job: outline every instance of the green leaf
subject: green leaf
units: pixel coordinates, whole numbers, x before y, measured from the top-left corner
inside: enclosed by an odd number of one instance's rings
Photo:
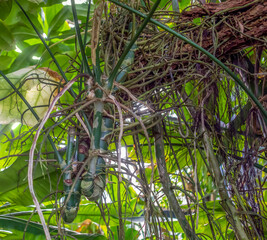
[[[38,5],[39,4],[43,2],[43,0],[27,0],[34,3]]]
[[[36,34],[33,29],[26,25],[26,24],[19,22],[10,27],[10,31],[11,31],[15,39],[17,44],[24,41],[24,40],[34,38],[38,38]]]
[[[74,221],[75,222],[81,222],[85,220],[85,219],[89,219],[101,225],[105,225],[105,223],[102,217],[101,212],[97,205],[94,203],[88,203],[86,204],[81,204],[79,210],[78,215]],[[106,207],[103,211],[106,216],[108,215],[110,216],[109,225],[112,226],[118,226],[119,224],[118,213],[117,208],[118,210],[118,204],[116,203],[108,203],[107,202]],[[122,202],[122,207],[123,211],[122,212],[124,218],[128,218],[128,223],[130,222],[130,218],[139,216],[139,214],[135,213],[135,211],[134,207],[130,207],[131,202],[135,202],[138,200],[135,198],[131,199],[129,199],[128,202]]]
[[[38,14],[40,14],[41,6],[41,4],[39,4],[39,5],[33,2],[27,1],[17,1],[22,4],[22,6],[27,13],[30,18],[38,28],[38,30],[42,30],[40,22],[38,20]],[[5,20],[5,23],[8,25],[12,25],[18,23],[22,23],[26,24],[30,26],[30,24],[28,24],[28,22],[18,5],[14,3],[12,6],[11,12]],[[13,1],[9,0],[7,0],[11,2]]]
[[[80,223],[87,219],[89,219],[92,221],[101,225],[106,225],[100,210],[96,203],[90,202],[86,200],[82,200],[79,209],[77,216],[72,224]],[[125,218],[127,224],[131,223],[131,218],[139,217],[141,214],[136,213],[135,205],[136,207],[137,198],[134,198],[127,201],[122,201],[122,210],[123,218]],[[119,226],[118,214],[117,210],[119,205],[116,203],[107,203],[103,210],[105,216],[109,216],[109,226]],[[58,221],[58,216],[55,214],[52,215],[52,209],[54,205],[48,206],[47,204],[46,209],[43,213],[46,221],[49,219],[50,225],[57,225]],[[29,209],[25,209],[27,208],[21,209],[17,208],[16,210],[20,210],[22,214],[18,213],[13,213],[18,217],[24,219],[29,219],[29,217],[33,212]],[[34,221],[39,221],[39,217],[36,213],[31,220]],[[2,213],[1,208],[0,209],[0,213]],[[8,210],[11,211],[13,210]]]
[[[125,239],[130,240],[134,240],[138,239],[139,236],[140,236],[140,230],[135,230],[135,229],[131,227],[131,228],[128,227],[129,225],[128,226],[124,225]],[[118,231],[117,227],[114,226],[110,228],[113,233],[114,236],[113,237],[114,240],[120,240],[119,236],[118,235]],[[143,238],[139,238],[140,239],[145,239]],[[146,239],[148,239],[147,237]]]
[[[8,140],[7,136],[10,132],[13,124],[0,124],[0,150],[1,148],[0,154],[0,158],[6,156],[8,152],[7,148],[8,148],[10,143],[6,140]],[[2,167],[7,165],[6,164],[6,163],[3,159],[0,164],[0,169],[4,168]],[[1,85],[1,80],[0,83]]]
[[[43,0],[43,3],[40,4],[41,7],[53,6],[51,5],[55,6],[55,5],[66,1],[67,0]]]
[[[108,177],[110,182],[107,186],[107,191],[110,197],[114,202],[118,201],[117,190],[118,192],[118,183],[119,185],[118,179],[117,177],[111,174]],[[129,195],[129,198],[132,199],[137,197],[137,195],[132,186],[126,184],[120,183],[120,186],[121,196],[124,196]]]
[[[66,52],[58,54],[55,53],[55,57],[56,59],[60,64],[60,66],[63,70],[64,72],[69,66],[69,64],[71,60],[71,58],[75,57],[75,51],[68,51],[70,52]],[[46,51],[43,57],[46,61],[41,63],[40,67],[49,67],[51,70],[58,71],[58,69],[56,65],[55,64],[51,64],[51,58],[49,57],[49,53]],[[53,51],[53,48],[52,49]]]
[[[125,239],[129,240],[133,240],[138,239],[139,234],[140,235],[139,231],[136,230],[132,228],[128,228],[125,233]]]
[[[0,70],[2,71],[8,69],[9,66],[13,60],[13,58],[9,56],[0,56]]]
[[[29,66],[36,64],[36,61],[31,58],[34,56],[36,56],[36,54],[38,51],[38,50],[43,48],[43,45],[41,44],[37,44],[28,47],[23,50],[15,60],[11,66],[9,70],[9,72],[13,72],[15,71],[23,68]]]
[[[191,1],[189,0],[179,0],[179,7],[182,11],[183,10],[187,7],[191,5]]]
[[[0,101],[0,123],[5,124],[17,122],[22,122],[29,126],[33,126],[38,123],[31,111],[29,111],[30,106],[34,107],[36,113],[40,119],[43,118],[48,108],[49,103],[51,99],[51,96],[56,87],[52,85],[47,81],[56,81],[60,79],[50,74],[44,69],[34,69],[34,67],[27,67],[11,73],[6,75],[6,79],[0,76],[0,82],[1,86],[0,91],[0,96],[2,97],[2,101]],[[19,89],[20,94],[15,94],[13,88],[9,85],[12,84]],[[46,81],[42,83],[41,79],[46,79]],[[23,101],[24,97],[27,102],[27,104]],[[10,84],[8,82],[6,81],[10,81]]]
[[[15,47],[15,43],[14,38],[12,34],[9,30],[5,24],[1,19],[0,21],[0,33],[1,31],[0,38],[0,49],[5,50],[11,50]]]
[[[82,20],[82,22],[85,22],[86,18],[87,18],[88,4],[75,4],[78,17],[78,18]],[[91,4],[90,12],[90,16],[92,16],[93,13],[96,6],[96,5]],[[71,12],[71,6],[67,6],[70,10]],[[73,16],[71,16],[70,20],[73,20]]]
[[[6,169],[1,171],[0,174],[1,189],[0,190],[0,200],[12,202],[18,205],[28,205],[33,204],[32,198],[28,188],[27,173],[28,159],[30,158],[27,156],[22,156],[17,158],[17,159],[11,166]],[[35,192],[39,201],[53,191],[63,189],[61,183],[57,190],[57,181],[60,175],[59,171],[53,167],[38,163],[35,167],[33,176]]]
[[[9,239],[12,240],[19,239],[23,239],[23,233],[24,235],[25,228],[27,229],[25,233],[25,237],[24,239],[31,240],[44,240],[46,239],[44,233],[42,225],[38,223],[33,222],[29,222],[25,220],[10,216],[0,216],[0,233],[1,235],[1,229],[3,229],[6,231],[2,231],[2,235],[1,239],[5,239],[5,240]],[[98,234],[83,234],[75,232],[65,228],[63,232],[64,235],[70,236],[63,239],[69,239],[90,240],[105,240],[106,238],[105,236]],[[57,227],[51,227],[50,225],[49,230],[51,235],[55,237],[58,233]],[[4,232],[9,230],[4,237],[3,238]]]
[[[49,27],[48,32],[48,37],[52,37],[58,34],[64,25],[65,21],[71,16],[71,12],[69,8],[68,7],[64,7],[49,21],[48,22]],[[49,11],[47,11],[47,14],[49,14]]]
[[[1,0],[0,3],[0,18],[1,20],[5,20],[8,16],[12,8],[12,5],[13,1],[9,0],[10,1]]]
[[[44,3],[41,4],[42,7],[47,6],[51,6],[59,3],[66,2],[66,0],[44,0]]]

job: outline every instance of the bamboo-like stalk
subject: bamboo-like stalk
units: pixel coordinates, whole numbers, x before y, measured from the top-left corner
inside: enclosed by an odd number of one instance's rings
[[[192,240],[195,239],[199,240],[199,238],[191,227],[182,210],[171,187],[171,182],[168,174],[165,160],[164,145],[163,134],[163,130],[160,122],[157,125],[152,128],[152,131],[155,143],[155,152],[158,170],[161,184],[162,184],[164,194],[165,194],[168,199],[170,207],[171,207],[181,226],[188,239]]]
[[[67,165],[65,170],[64,168],[63,180],[65,196],[65,206],[64,211],[62,216],[64,221],[68,223],[71,223],[76,218],[78,211],[81,196],[80,189],[81,181],[78,179],[74,184],[72,176],[73,170],[73,160],[75,152],[73,152],[74,144],[74,139],[76,134],[76,130],[75,127],[70,127],[69,130],[68,135],[68,139],[66,157],[66,161]],[[73,192],[72,190],[71,192],[72,185],[75,184]]]
[[[110,134],[113,128],[113,120],[104,116],[102,126],[100,129],[101,131],[100,136],[97,132],[94,139],[94,137],[91,139],[96,142],[92,143],[91,141],[91,149],[89,153],[92,155],[94,151],[95,156],[89,156],[90,160],[88,165],[85,167],[86,171],[82,177],[83,179],[81,183],[81,188],[82,194],[86,196],[90,201],[95,201],[99,199],[102,195],[105,188],[105,162],[102,156],[98,156],[98,153],[104,153],[108,150],[108,145],[109,140],[107,136]],[[93,127],[98,131],[98,124]]]

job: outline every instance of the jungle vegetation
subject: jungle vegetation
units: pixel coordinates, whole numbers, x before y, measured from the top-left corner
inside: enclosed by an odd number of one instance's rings
[[[267,158],[266,154],[267,118],[265,91],[267,95],[267,2],[262,0],[197,1],[193,0],[98,0],[88,1],[69,0],[0,0],[0,7],[0,233],[0,239],[120,239],[190,239],[243,240],[267,238]]]

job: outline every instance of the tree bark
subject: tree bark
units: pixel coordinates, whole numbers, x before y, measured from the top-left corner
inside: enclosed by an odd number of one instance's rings
[[[245,48],[255,45],[261,45],[265,43],[264,37],[267,35],[267,2],[265,1],[242,0],[230,1],[232,0],[218,4],[211,3],[203,5],[202,7],[195,6],[189,11],[184,11],[179,21],[181,23],[187,23],[187,22],[197,18],[201,18],[208,23],[204,26],[211,26],[202,29],[202,37],[199,38],[200,29],[189,33],[199,45],[206,49],[212,49],[214,44],[214,37],[211,31],[215,31],[216,37],[219,44],[218,48],[216,50],[216,56],[221,56],[227,54],[231,54],[239,52]],[[191,46],[185,44],[184,51],[193,50]],[[196,38],[202,39],[200,41]]]

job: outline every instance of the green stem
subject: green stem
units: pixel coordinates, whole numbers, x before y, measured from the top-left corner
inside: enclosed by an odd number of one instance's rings
[[[100,63],[99,48],[99,44],[98,47],[96,49],[96,66],[94,66],[95,80],[95,82],[99,84],[101,86],[103,86],[103,84],[101,80],[101,72],[102,74],[101,69]],[[102,97],[102,94],[98,96],[96,91],[96,96],[98,97]],[[101,90],[100,92],[102,92]]]
[[[217,188],[219,192],[221,199],[221,204],[230,216],[229,220],[236,234],[240,240],[248,240],[248,237],[237,214],[237,211],[231,200],[228,195],[227,190],[224,185],[224,179],[221,173],[220,169],[219,162],[214,153],[213,147],[212,145],[211,138],[206,130],[202,128],[204,146],[206,150],[206,155],[208,156],[208,160],[210,167],[212,170],[214,181]]]
[[[86,166],[86,172],[83,176],[83,181],[82,179],[81,185],[82,193],[91,201],[95,201],[99,199],[102,195],[105,187],[105,163],[104,159],[100,156],[93,156],[90,162],[89,166]],[[108,136],[113,130],[113,120],[109,118],[105,117],[102,118],[102,114],[101,113],[101,125],[102,123],[100,135],[98,135],[98,131],[94,136],[91,143],[91,150],[98,150],[101,152],[107,152],[109,143]],[[94,126],[97,126],[100,122],[96,121]]]
[[[179,13],[179,5],[178,0],[172,0],[172,3],[173,11]]]
[[[64,221],[68,223],[69,223],[73,222],[77,215],[81,196],[80,191],[80,186],[81,182],[78,178],[78,182],[74,183],[72,178],[73,166],[72,167],[73,161],[73,157],[74,139],[76,134],[75,131],[76,131],[75,127],[70,127],[69,130],[68,135],[68,139],[66,155],[66,159],[67,165],[63,175],[63,179],[65,196],[65,207],[64,212],[62,216]],[[72,190],[72,185],[75,184],[73,191]]]
[[[155,150],[156,158],[158,169],[160,180],[163,187],[163,191],[167,197],[170,205],[182,228],[184,232],[188,239],[192,240],[197,239],[195,240],[199,240],[193,229],[192,229],[181,208],[172,189],[172,185],[167,170],[165,158],[164,148],[163,131],[162,127],[160,123],[159,123],[151,129],[155,140]]]
[[[44,39],[38,31],[37,29],[30,19],[25,11],[22,7],[18,2],[17,0],[15,0],[15,1],[22,11],[26,17],[40,39],[53,60],[56,65],[62,76],[66,83],[68,80],[64,72],[60,66],[54,55],[47,44],[46,43]],[[91,128],[89,122],[88,122],[84,113],[83,111],[82,114],[85,120],[85,123],[87,127],[89,132],[91,133]],[[77,96],[76,95],[76,94],[71,87],[70,92],[73,97]],[[83,52],[85,51],[80,50]],[[90,73],[89,71],[88,73]]]
[[[39,38],[40,39],[47,50],[55,63],[61,74],[63,78],[67,83],[68,81],[68,80],[66,76],[65,75],[65,74],[57,61],[55,57],[51,51],[49,47],[46,43],[44,39],[41,34],[40,34],[35,26],[25,11],[22,7],[17,0],[15,0],[16,3],[22,11],[35,31]]]
[[[93,75],[89,67],[87,57],[85,53],[85,49],[82,40],[79,26],[77,14],[75,5],[75,1],[73,0],[71,0],[72,9],[75,26],[75,29],[78,40],[79,45],[82,57],[82,59],[83,65],[85,69],[85,73],[87,73],[91,76]],[[86,32],[84,33],[86,34]],[[86,39],[86,35],[85,36]]]
[[[90,13],[91,5],[91,1],[89,1],[89,3],[87,11],[87,15],[85,28],[84,43],[83,42],[84,46],[86,46],[86,42],[87,34],[88,26]]]

